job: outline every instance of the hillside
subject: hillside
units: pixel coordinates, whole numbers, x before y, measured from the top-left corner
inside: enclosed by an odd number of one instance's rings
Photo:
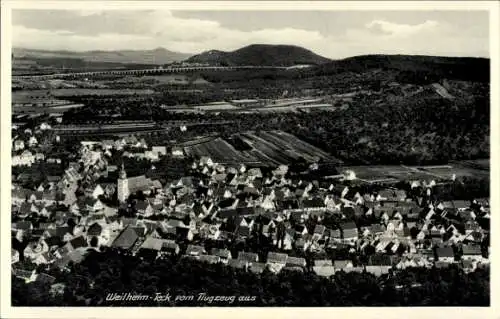
[[[416,55],[364,55],[333,61],[316,67],[314,71],[316,75],[329,75],[349,72],[360,73],[375,69],[379,69],[383,71],[395,71],[399,72],[397,80],[401,82],[433,82],[444,78],[480,82],[489,82],[489,59],[483,58],[457,57],[420,56]]]
[[[227,52],[214,50],[209,51],[193,56],[185,61],[189,63],[197,63],[228,66],[247,65],[282,66],[290,66],[302,64],[307,64],[318,65],[330,62],[331,60],[318,55],[311,51],[297,46],[287,45],[275,45],[253,44],[231,52]]]
[[[19,48],[13,48],[12,52],[14,59],[18,58],[27,59],[44,59],[49,58],[53,59],[57,58],[66,59],[64,58],[77,59],[87,62],[125,63],[138,64],[158,64],[158,65],[181,61],[189,57],[190,55],[171,51],[163,48],[158,48],[151,50],[132,50],[110,51],[87,51],[83,52],[65,51],[57,51],[39,50]]]

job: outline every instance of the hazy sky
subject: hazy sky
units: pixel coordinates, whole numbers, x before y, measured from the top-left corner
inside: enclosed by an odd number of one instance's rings
[[[115,11],[13,10],[12,46],[28,48],[81,51],[85,50],[150,49],[161,47],[174,51],[189,53],[199,53],[209,49],[233,50],[249,44],[293,44],[305,47],[329,58],[339,58],[370,53],[444,55],[449,56],[476,56],[489,57],[488,12],[484,11],[206,11],[167,11],[163,10],[133,11]]]

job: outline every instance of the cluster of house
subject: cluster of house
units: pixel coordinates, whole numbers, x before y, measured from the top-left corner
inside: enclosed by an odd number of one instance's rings
[[[354,188],[339,182],[302,180],[297,177],[289,177],[287,166],[282,165],[269,172],[243,165],[225,165],[214,163],[208,156],[193,161],[192,174],[164,184],[143,176],[128,177],[122,165],[115,185],[99,185],[99,177],[110,171],[106,152],[117,147],[116,141],[108,149],[106,140],[96,149],[93,143],[83,143],[79,163],[71,163],[59,181],[44,182],[35,190],[20,189],[14,186],[12,192],[12,213],[17,221],[12,224],[13,249],[12,254],[13,271],[26,281],[35,280],[14,266],[22,259],[29,260],[33,263],[66,269],[70,262],[77,263],[83,259],[87,250],[108,246],[128,250],[133,253],[150,252],[157,256],[176,255],[212,263],[222,262],[229,266],[259,273],[267,268],[276,273],[286,268],[304,271],[307,267],[321,276],[329,276],[338,271],[366,271],[379,275],[388,273],[390,269],[403,269],[407,267],[445,267],[455,263],[470,271],[488,264],[488,250],[483,247],[489,232],[489,199],[478,199],[472,202],[459,200],[430,202],[425,195],[411,196],[404,190],[383,188],[373,193],[362,194]],[[274,248],[264,255],[243,249],[235,252],[233,244],[249,240],[256,236],[266,236]],[[104,204],[101,196],[110,197],[117,194],[117,205]],[[140,190],[144,196],[130,201],[129,196]],[[46,217],[46,223],[31,220],[32,215]],[[119,211],[132,212],[133,217],[120,217]],[[77,197],[74,192],[86,185],[81,195]],[[209,248],[209,242],[226,249]],[[431,193],[434,182],[425,186]],[[156,153],[163,154],[164,149],[158,148]]]
[[[52,128],[50,124],[44,122],[37,126],[36,126],[34,130],[28,128],[21,132],[15,131],[16,135],[13,137],[12,152],[11,161],[12,159],[12,166],[31,166],[36,162],[40,162],[45,161],[51,163],[61,163],[61,159],[48,156],[41,150],[40,146],[41,142],[50,138],[56,143],[60,141],[60,137],[57,135],[52,135],[49,133]]]

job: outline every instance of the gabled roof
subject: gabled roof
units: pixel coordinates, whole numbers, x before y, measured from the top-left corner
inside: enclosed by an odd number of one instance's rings
[[[94,224],[90,225],[87,231],[87,235],[94,236],[98,236],[101,234],[102,230],[103,229],[101,225],[97,223],[92,223]]]
[[[324,207],[325,205],[323,200],[319,198],[315,198],[311,199],[307,199],[302,202],[302,206],[305,208],[317,208]]]
[[[188,245],[188,246],[186,250],[186,255],[200,255],[206,253],[205,249],[203,246],[195,245]]]
[[[351,260],[334,260],[334,265],[335,269],[342,269],[347,268],[348,264],[353,262],[349,261]]]
[[[305,267],[306,265],[306,260],[303,258],[299,257],[295,257],[289,256],[286,261],[286,266],[289,267],[294,267],[296,266],[301,267]]]
[[[74,238],[70,241],[71,246],[75,249],[88,246],[87,245],[87,242],[82,235],[78,237]]]
[[[479,245],[462,245],[463,255],[482,255],[481,248]]]
[[[318,260],[314,260],[314,266],[331,266],[333,265],[332,260],[328,259],[316,259]]]
[[[243,269],[246,265],[246,261],[238,259],[230,259],[228,262],[228,266],[234,268],[239,269]]]
[[[327,228],[323,225],[318,224],[318,225],[315,226],[314,230],[314,234],[316,234],[323,235],[326,229]]]
[[[324,266],[315,266],[314,265],[313,270],[316,274],[317,275],[323,277],[329,277],[335,274],[335,268],[331,265],[326,265]]]
[[[114,247],[122,248],[124,249],[128,249],[132,247],[138,239],[139,238],[135,230],[131,227],[126,227],[114,241],[112,245]]]
[[[151,237],[147,237],[146,239],[141,246],[140,249],[146,249],[159,251],[162,249],[164,240]]]
[[[239,252],[238,255],[237,259],[240,260],[253,263],[258,261],[258,256],[256,253],[246,252]]]
[[[440,247],[436,249],[436,254],[438,258],[450,257],[454,257],[454,252],[452,247]]]
[[[389,255],[383,254],[374,254],[376,255],[371,255],[369,258],[368,265],[375,266],[390,266],[392,265],[392,261]]]
[[[217,256],[228,259],[232,257],[231,254],[230,250],[226,249],[213,248],[211,251],[211,255]]]
[[[288,256],[288,255],[283,253],[269,252],[267,256],[267,262],[270,263],[275,263],[286,264],[286,263]]]
[[[33,226],[31,222],[29,221],[20,221],[16,223],[15,223],[12,225],[14,229],[20,230],[24,230],[25,231],[31,229]]]

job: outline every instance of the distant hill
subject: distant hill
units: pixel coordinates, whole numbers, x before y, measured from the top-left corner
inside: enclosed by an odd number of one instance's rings
[[[362,73],[369,70],[378,69],[382,71],[399,71],[399,81],[404,82],[408,81],[412,82],[431,82],[435,80],[444,78],[470,81],[489,82],[490,64],[489,59],[485,58],[457,57],[421,56],[417,55],[365,55],[363,56],[357,56],[335,61],[317,66],[314,70],[317,75],[325,75],[338,74],[347,72]]]
[[[185,61],[189,63],[200,63],[213,65],[232,66],[244,65],[255,66],[259,65],[264,66],[290,66],[304,64],[318,65],[330,62],[332,61],[311,51],[298,46],[288,45],[275,45],[253,44],[231,52],[212,50],[193,56]]]
[[[131,50],[109,51],[87,51],[83,52],[67,51],[55,51],[17,48],[13,48],[12,53],[14,59],[19,58],[27,59],[28,58],[38,59],[55,58],[60,58],[64,59],[68,58],[73,59],[80,59],[86,62],[93,62],[143,64],[150,64],[161,65],[181,61],[186,59],[191,55],[170,51],[163,48],[159,48],[151,50]]]

